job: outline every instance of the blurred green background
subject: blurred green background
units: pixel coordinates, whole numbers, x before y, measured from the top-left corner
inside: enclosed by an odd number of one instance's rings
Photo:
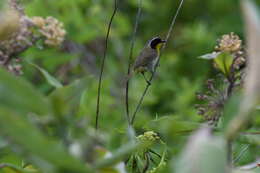
[[[210,62],[201,60],[196,57],[213,51],[217,39],[223,34],[234,32],[241,36],[243,32],[242,20],[240,16],[240,8],[237,0],[209,0],[204,2],[197,0],[186,0],[179,16],[172,35],[166,49],[163,53],[159,70],[151,88],[144,101],[141,111],[137,116],[136,127],[140,129],[149,128],[148,122],[158,117],[169,117],[186,121],[190,120],[196,122],[201,121],[201,117],[197,115],[194,106],[196,101],[195,92],[203,89],[205,80],[214,73]],[[64,0],[55,1],[51,0],[24,1],[26,13],[30,16],[54,16],[64,23],[67,33],[67,39],[62,49],[44,49],[39,51],[38,48],[28,50],[22,57],[30,59],[47,70],[63,83],[70,83],[76,79],[87,76],[92,81],[87,84],[88,114],[89,118],[94,120],[98,75],[100,68],[100,61],[103,55],[105,36],[108,22],[113,9],[113,0],[107,0],[76,0],[72,1]],[[119,9],[113,24],[109,41],[107,58],[105,70],[101,107],[101,128],[105,130],[116,130],[113,123],[121,122],[122,127],[116,125],[116,128],[125,128],[125,123],[124,92],[124,81],[127,68],[131,38],[138,5],[138,1],[119,1]],[[146,42],[154,36],[165,37],[173,15],[176,11],[179,1],[166,0],[162,2],[153,0],[144,0],[142,15],[139,24],[134,51],[135,58]],[[130,101],[131,111],[132,113],[146,84],[141,75],[137,75],[131,80],[130,93]],[[30,79],[45,93],[50,93],[52,89],[34,69],[24,67],[25,77]]]
[[[146,97],[140,111],[137,115],[135,126],[138,134],[150,129],[158,132],[169,148],[170,156],[174,158],[181,151],[189,133],[184,133],[196,129],[204,119],[198,115],[194,106],[197,102],[195,93],[205,89],[205,80],[215,75],[216,71],[212,67],[212,63],[196,58],[199,56],[213,51],[217,40],[221,35],[233,32],[237,34],[243,39],[243,26],[239,3],[237,0],[185,0],[184,5],[179,15],[171,37],[162,55],[158,72]],[[52,16],[63,22],[67,32],[66,40],[61,48],[40,49],[36,47],[28,50],[21,55],[22,59],[27,59],[45,69],[65,85],[71,84],[78,79],[85,79],[83,92],[79,94],[77,102],[72,111],[63,110],[66,116],[65,120],[61,120],[60,124],[67,125],[59,130],[69,129],[73,127],[75,123],[84,119],[87,125],[94,127],[98,78],[101,59],[103,55],[107,25],[113,10],[113,0],[22,0],[27,16]],[[125,130],[127,126],[125,118],[124,91],[130,45],[138,4],[138,0],[119,0],[119,8],[113,23],[109,40],[107,58],[105,68],[101,100],[101,108],[100,129],[104,135],[106,148],[113,151],[119,147],[125,139]],[[143,0],[142,14],[139,24],[134,50],[135,58],[146,42],[154,36],[166,36],[172,17],[176,11],[179,1],[167,0]],[[45,95],[53,94],[54,89],[35,68],[24,62],[23,67],[24,73],[22,77],[29,81]],[[141,75],[137,75],[131,80],[130,91],[130,112],[132,113],[144,89],[146,84]],[[241,164],[252,160],[256,156],[250,153],[241,159]],[[241,145],[237,145],[238,149],[241,149]],[[51,131],[52,128],[46,130]]]
[[[186,0],[178,18],[172,35],[166,49],[163,53],[160,66],[156,77],[140,111],[137,116],[135,127],[141,132],[151,128],[161,134],[164,140],[174,145],[174,152],[179,150],[178,145],[182,145],[178,136],[173,132],[194,129],[196,123],[204,121],[196,112],[194,105],[196,101],[195,92],[203,90],[206,79],[214,74],[211,63],[197,58],[199,56],[213,51],[217,39],[223,34],[234,32],[243,38],[243,28],[239,2],[235,0],[209,0],[205,1],[197,0]],[[45,49],[40,51],[36,48],[28,50],[22,57],[31,59],[64,83],[70,83],[76,79],[86,76],[90,79],[87,83],[86,96],[87,109],[86,114],[94,126],[98,74],[100,69],[100,61],[103,55],[107,25],[113,9],[113,0],[61,0],[57,1],[49,0],[24,1],[26,13],[30,16],[54,16],[64,23],[67,33],[67,40],[63,49]],[[109,41],[107,58],[105,69],[101,102],[101,109],[100,128],[107,133],[117,134],[114,138],[125,130],[124,82],[128,61],[130,45],[138,4],[138,0],[119,1],[119,10],[114,20]],[[162,1],[150,0],[143,0],[143,10],[139,25],[134,51],[134,57],[136,57],[147,41],[155,36],[165,37],[173,15],[176,11],[179,1],[166,0]],[[130,110],[132,114],[146,84],[141,75],[135,77],[131,80],[130,93]],[[30,78],[42,91],[48,93],[53,89],[47,84],[33,68],[24,67],[26,79]],[[109,148],[118,147],[119,141],[115,144],[112,138]]]

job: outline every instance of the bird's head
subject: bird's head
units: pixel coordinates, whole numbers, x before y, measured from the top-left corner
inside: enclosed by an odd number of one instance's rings
[[[161,48],[163,44],[165,44],[166,41],[161,39],[160,37],[155,37],[149,42],[149,46],[153,49],[160,50],[160,48]]]

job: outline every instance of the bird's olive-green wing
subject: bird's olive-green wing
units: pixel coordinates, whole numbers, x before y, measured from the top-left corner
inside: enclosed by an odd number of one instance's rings
[[[145,48],[141,51],[139,55],[136,59],[134,65],[134,69],[141,67],[144,67],[152,63],[153,63],[153,62],[157,57],[158,56],[156,50],[152,49],[148,47]]]

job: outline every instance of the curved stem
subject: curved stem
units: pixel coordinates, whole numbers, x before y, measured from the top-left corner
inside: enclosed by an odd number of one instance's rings
[[[134,122],[136,115],[140,108],[143,102],[144,97],[145,97],[148,90],[150,86],[151,82],[153,79],[160,62],[160,58],[161,56],[160,54],[156,63],[154,71],[151,76],[149,80],[149,83],[147,84],[145,89],[139,101],[131,120],[131,125],[135,124],[134,123]],[[183,4],[184,0],[181,0],[177,10],[173,17],[168,31],[166,37],[165,42],[166,40],[166,42],[163,47],[162,49],[165,49],[167,43],[172,33],[172,31],[176,22],[177,17],[180,11]]]
[[[133,57],[133,53],[136,37],[139,21],[141,16],[142,8],[142,0],[138,0],[138,9],[135,21],[135,24],[133,33],[131,42],[130,51],[128,62],[127,79],[126,83],[125,94],[125,99],[126,113],[126,117],[129,125],[132,123],[130,123],[129,106],[129,90],[130,78],[128,78],[129,75],[130,77],[131,70],[131,66]]]
[[[117,0],[114,0],[114,9],[111,17],[109,23],[106,36],[105,45],[104,53],[101,65],[101,69],[99,77],[98,90],[97,103],[96,112],[96,116],[95,127],[96,131],[98,129],[98,125],[100,109],[100,99],[101,91],[102,79],[105,63],[107,51],[109,35],[110,33],[111,27],[113,20],[118,8]]]

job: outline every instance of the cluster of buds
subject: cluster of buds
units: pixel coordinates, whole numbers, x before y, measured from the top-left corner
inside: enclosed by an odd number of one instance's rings
[[[240,37],[232,32],[230,34],[226,34],[221,37],[221,39],[217,40],[218,44],[216,45],[215,50],[217,52],[227,52],[231,54],[232,54],[233,58],[234,58],[232,68],[238,70],[245,65],[246,61],[245,57],[244,56],[244,52],[242,49],[242,40],[239,38]]]
[[[158,142],[162,142],[161,139],[158,134],[153,131],[147,131],[143,133],[143,134],[136,137],[138,142],[144,145],[144,147],[139,148],[136,153],[132,156],[132,167],[135,169],[132,170],[135,170],[137,168],[143,167],[142,170],[142,172],[147,172],[151,173],[156,172],[166,166],[165,165],[164,155],[161,159],[161,161],[158,166],[155,167],[150,170],[148,170],[150,166],[149,167],[149,162],[154,161],[152,157],[154,157],[151,155],[155,154],[157,156],[161,157],[159,154],[152,150],[152,146]],[[136,155],[138,155],[138,156],[141,160],[137,159]],[[145,161],[143,163],[139,162],[141,161]],[[138,164],[141,163],[140,165]],[[133,171],[135,172],[137,171]],[[138,172],[140,172],[139,170]]]
[[[5,39],[0,40],[0,49],[2,57],[0,58],[2,61],[0,63],[5,64],[9,63],[8,62],[12,57],[17,55],[22,52],[29,47],[30,47],[33,45],[34,39],[32,31],[31,32],[30,28],[32,25],[32,24],[29,19],[25,16],[21,16],[20,18],[19,16],[19,27],[17,31],[12,33],[10,36]]]
[[[7,70],[15,74],[16,75],[22,75],[23,74],[22,69],[22,65],[20,63],[20,59],[16,58],[17,59],[13,59],[12,63],[8,64],[7,66]]]
[[[232,31],[230,34],[226,34],[222,36],[222,38],[218,40],[218,45],[214,48],[218,51],[219,51],[236,52],[241,50],[242,42],[239,37],[240,36],[235,35]]]
[[[198,110],[198,114],[202,116],[207,121],[209,125],[214,126],[216,126],[222,114],[222,112],[226,98],[225,93],[224,91],[220,91],[217,87],[216,84],[217,83],[214,79],[211,79],[207,80],[206,84],[208,91],[205,93],[197,93],[197,98],[198,100],[203,102],[203,104],[199,104],[195,105],[195,108]]]
[[[143,133],[145,134],[137,136],[137,139],[140,141],[145,141],[154,142],[160,139],[160,138],[157,133],[156,133],[152,131],[149,131],[145,132]]]
[[[61,44],[64,40],[64,38],[66,34],[66,32],[64,28],[63,23],[59,22],[56,18],[50,16],[45,19],[41,17],[32,17],[32,21],[38,28],[39,33],[45,38],[44,43],[49,46],[57,46]]]
[[[7,5],[6,10],[0,13],[1,24],[0,25],[0,64],[6,68],[10,71],[16,74],[21,74],[21,67],[17,68],[17,57],[19,60],[19,54],[23,52],[29,48],[35,45],[39,41],[43,41],[45,45],[50,46],[57,46],[61,45],[64,40],[66,33],[62,23],[56,19],[52,17],[47,17],[46,19],[39,17],[33,17],[31,18],[25,15],[22,9],[16,0],[9,0]]]
[[[205,120],[207,120],[210,125],[216,126],[219,120],[223,113],[223,109],[227,99],[231,96],[233,91],[238,88],[240,88],[243,81],[244,71],[242,67],[246,66],[246,61],[243,50],[242,46],[242,42],[238,35],[236,35],[233,33],[223,35],[218,41],[213,53],[209,54],[214,60],[214,67],[221,71],[220,75],[218,75],[221,79],[210,79],[206,81],[207,91],[204,93],[197,93],[197,99],[203,103],[195,105],[199,115],[203,116]]]

